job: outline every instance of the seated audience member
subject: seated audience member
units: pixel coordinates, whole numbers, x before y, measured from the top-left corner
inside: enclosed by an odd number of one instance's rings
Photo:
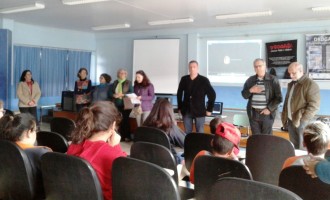
[[[216,132],[216,130],[219,124],[221,124],[223,122],[222,119],[218,118],[219,117],[214,117],[210,122],[209,124],[210,128],[210,130],[211,134],[215,134]]]
[[[171,151],[175,157],[178,165],[179,164],[180,164],[182,160],[182,156],[178,155],[174,148],[174,146],[176,146],[182,148],[184,147],[184,140],[186,135],[177,125],[174,115],[173,108],[169,101],[167,99],[163,98],[159,98],[155,103],[149,115],[143,124],[143,126],[152,127],[154,127],[162,130],[167,133],[168,136],[171,144]]]
[[[324,159],[310,155],[309,158],[305,159],[304,162],[305,163],[304,168],[305,169],[307,174],[310,174],[312,178],[316,178],[317,177],[322,181],[328,184],[330,184],[330,157],[328,157]],[[320,125],[319,129],[321,129],[317,131],[322,132],[326,132],[322,135],[329,135],[330,133],[330,129],[325,123],[324,125]]]
[[[96,172],[102,188],[104,199],[108,200],[112,199],[112,164],[115,159],[122,156],[126,156],[126,154],[121,148],[119,144],[121,139],[120,135],[116,132],[117,126],[121,119],[120,114],[115,106],[112,102],[103,101],[99,101],[88,107],[82,108],[77,117],[76,123],[76,127],[72,133],[72,143],[68,149],[67,154],[77,156],[85,159],[90,162],[90,163]]]
[[[303,144],[307,149],[307,151],[309,155],[301,156],[296,156],[288,158],[284,163],[283,168],[283,169],[292,165],[304,165],[304,159],[309,159],[311,155],[315,157],[322,158],[323,160],[325,152],[327,151],[330,139],[330,132],[328,132],[326,128],[327,125],[321,122],[317,121],[306,126],[303,132]]]
[[[36,138],[36,132],[37,128],[34,116],[28,113],[23,113],[14,116],[6,115],[0,119],[0,139],[8,140],[14,142],[21,148],[25,151],[31,162],[32,171],[36,176],[36,192],[37,196],[44,196],[43,186],[42,180],[40,163],[40,159],[42,155],[48,152],[53,151],[50,148],[42,146],[35,146]]]
[[[239,144],[241,136],[241,134],[239,130],[232,124],[225,122],[223,122],[218,125],[216,130],[214,139],[211,141],[212,151],[213,152],[209,152],[205,150],[199,152],[194,159],[190,170],[190,180],[193,184],[194,182],[194,164],[197,157],[205,155],[210,155],[218,157],[222,157],[231,159],[238,160],[237,156],[239,152]]]

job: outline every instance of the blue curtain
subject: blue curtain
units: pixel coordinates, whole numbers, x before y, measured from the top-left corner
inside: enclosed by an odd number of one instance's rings
[[[66,61],[67,55],[67,50],[62,50],[54,49],[44,48],[42,49],[41,64],[41,70],[40,85],[43,97],[44,96],[61,96],[61,92],[66,89],[65,88],[65,72],[67,60]]]
[[[14,83],[17,84],[19,83],[21,74],[25,70],[30,70],[32,74],[32,78],[37,82],[40,83],[41,65],[41,48],[31,47],[18,46],[14,46]],[[16,96],[16,92],[17,88],[15,86],[14,88],[14,93]]]
[[[14,82],[18,84],[22,72],[27,69],[31,70],[32,74],[34,80],[39,83],[42,93],[42,97],[48,97],[61,96],[61,92],[64,90],[74,90],[74,83],[77,78],[77,73],[80,68],[83,67],[87,68],[88,71],[90,71],[91,61],[91,52],[74,51],[68,50],[49,48],[32,47],[20,46],[14,46]],[[16,94],[16,86],[14,89],[14,94]]]
[[[77,74],[80,68],[84,67],[85,68],[90,72],[91,60],[91,52],[73,51],[69,51],[68,54],[68,69],[67,80],[68,84],[67,89],[72,90],[74,89],[74,85],[76,80],[78,79]]]

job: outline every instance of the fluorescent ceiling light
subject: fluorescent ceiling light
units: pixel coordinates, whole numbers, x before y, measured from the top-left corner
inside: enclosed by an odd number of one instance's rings
[[[36,3],[22,6],[8,8],[0,9],[0,13],[3,14],[7,14],[19,12],[29,11],[43,9],[45,8],[45,5],[43,3],[39,3],[35,2]]]
[[[316,12],[323,11],[330,11],[330,6],[326,6],[322,7],[314,7],[313,6],[312,11]]]
[[[161,25],[172,24],[185,23],[189,23],[194,22],[194,19],[190,18],[185,18],[183,19],[179,19],[167,20],[153,21],[149,21],[148,24],[152,26],[153,25]]]
[[[108,0],[62,0],[62,3],[68,5],[74,5],[83,4],[94,3],[106,1],[110,1]]]
[[[216,19],[227,19],[242,18],[253,17],[270,16],[272,15],[272,11],[264,11],[262,12],[256,12],[244,13],[230,14],[220,15],[216,16]]]
[[[107,30],[117,29],[130,28],[130,24],[120,24],[116,25],[112,25],[104,26],[92,27],[92,30],[98,31]]]

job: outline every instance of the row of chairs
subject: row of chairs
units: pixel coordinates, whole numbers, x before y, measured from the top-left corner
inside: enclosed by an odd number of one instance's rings
[[[203,180],[202,184],[207,186],[208,189],[217,179],[228,176],[240,177],[241,178],[252,179],[252,175],[254,180],[278,186],[279,185],[297,193],[305,199],[313,199],[313,194],[315,198],[315,195],[312,191],[318,188],[325,188],[319,193],[319,197],[330,196],[330,185],[323,183],[318,179],[311,179],[304,171],[302,167],[298,167],[301,172],[299,177],[304,179],[295,183],[301,186],[296,189],[292,188],[292,183],[289,188],[286,182],[287,170],[291,170],[291,168],[282,171],[282,165],[287,158],[295,155],[294,148],[290,142],[280,137],[268,135],[254,135],[248,139],[246,153],[246,164],[251,171],[250,178],[247,174],[244,176],[240,176],[236,175],[243,172],[239,169],[239,165],[230,166],[232,163],[226,161],[227,164],[212,163],[216,161],[208,161],[207,158],[200,158],[205,161],[198,162],[199,158],[196,161],[195,177],[200,176],[195,181],[195,194],[198,200],[208,195],[209,190],[201,191],[203,192],[198,191],[200,187],[198,181],[204,178],[209,180]],[[190,170],[192,161],[197,153],[201,150],[206,150],[211,151],[210,143],[213,137],[212,135],[208,134],[195,133],[187,135],[184,144],[184,149],[185,163],[188,170]],[[146,141],[160,144],[167,148],[168,141],[166,141],[166,134],[156,129],[145,127],[138,127],[136,134],[136,138],[135,142],[142,141]],[[159,137],[164,138],[161,140],[166,142],[162,143]],[[298,184],[303,181],[305,184]],[[288,172],[290,175],[295,173]],[[207,177],[214,177],[211,179]],[[197,169],[203,169],[200,171]],[[297,180],[295,177],[293,180]]]
[[[294,148],[290,142],[280,137],[269,135],[254,135],[248,138],[246,152],[246,164],[249,168],[255,180],[276,185],[278,185],[278,178],[285,160],[290,157],[295,155]],[[214,136],[210,134],[197,133],[187,134],[184,143],[184,151],[185,165],[188,171],[190,171],[191,165],[197,153],[203,150],[211,151],[211,141]],[[169,140],[166,133],[156,128],[146,127],[137,127],[134,137],[134,142],[144,141],[162,145],[167,148],[169,148]]]
[[[57,196],[63,199],[72,199],[74,193],[66,193],[64,189],[58,190],[53,189],[58,188],[62,186],[73,191],[74,191],[76,185],[79,189],[80,192],[85,183],[80,180],[81,176],[85,177],[86,172],[81,172],[78,164],[74,164],[73,162],[83,162],[86,167],[85,168],[93,171],[93,168],[89,164],[89,163],[79,158],[57,153],[49,153],[44,157],[42,159],[42,167],[43,173],[48,173],[43,169],[49,167],[50,175],[44,176],[46,194],[51,195],[49,194],[56,195],[55,194],[63,196]],[[203,178],[200,179],[196,177],[195,194],[196,199],[205,199],[212,198],[210,191],[214,184],[216,184],[221,178],[229,176],[240,177],[240,178],[253,179],[249,173],[242,173],[239,166],[245,166],[240,163],[235,161],[213,157],[208,156],[204,156],[196,159],[196,166],[195,177],[199,176]],[[0,185],[0,194],[3,194],[6,198],[6,195],[17,195],[23,193],[25,199],[30,199],[28,195],[24,195],[25,188],[17,183],[9,180],[16,180],[16,175],[24,179],[24,177],[29,177],[28,175],[24,175],[24,170],[21,174],[14,170],[20,169],[18,163],[9,162],[7,161],[12,160],[17,160],[15,155],[11,153],[10,148],[6,142],[7,141],[1,141],[0,146],[0,152],[4,152],[1,154],[1,159],[6,165],[2,165],[3,168],[0,167],[0,180],[3,180]],[[303,185],[300,183],[305,183],[301,190],[302,191],[309,191],[310,197],[306,196],[298,191],[291,188],[287,188],[295,192],[305,199],[315,199],[316,195],[318,195],[322,194],[323,198],[320,197],[320,199],[325,199],[325,197],[329,196],[329,192],[324,193],[323,191],[330,191],[328,186],[317,179],[312,180],[318,180],[314,188],[309,185],[311,178],[305,174],[302,168],[299,169],[302,170],[302,174],[297,177],[306,177],[305,181],[300,180],[295,183],[299,185]],[[149,155],[145,156],[147,158],[141,158],[141,149],[145,148],[143,151],[147,152],[153,144],[149,144],[145,147],[138,142],[132,145],[131,154],[136,157],[143,160],[154,163],[155,162],[150,160],[158,157],[157,152],[149,150]],[[149,178],[142,176],[141,178],[142,173],[136,172],[132,172],[141,177],[137,180],[144,181],[142,185],[148,188],[144,190],[153,191],[155,188],[151,186],[158,186],[162,181],[154,181],[153,177],[155,177],[155,175],[151,173],[152,176]],[[178,195],[183,199],[187,199],[191,197],[181,195],[184,194],[180,192],[180,187],[178,187],[177,180],[176,178],[172,178],[178,191]],[[287,171],[284,170],[281,174],[280,179],[280,186],[286,187],[285,184],[285,179],[283,174],[293,174],[291,173],[283,173]],[[128,176],[130,172],[140,168],[132,167],[132,171],[125,167],[124,170],[121,168],[122,172],[128,173],[120,176]],[[120,196],[116,199],[127,199],[122,196],[123,190],[122,192],[123,187],[117,187],[121,189],[120,191],[114,190],[114,196],[117,191]],[[26,156],[24,156],[24,151],[22,152],[19,148],[12,144],[15,147],[19,150],[15,150],[22,156],[22,160],[26,160]],[[15,188],[15,190],[11,190],[3,186],[11,183]],[[166,164],[164,168],[160,163],[155,163],[161,167],[161,169],[166,168],[171,168],[171,166],[167,165]],[[119,174],[113,171],[113,176],[114,180],[121,180],[121,178],[114,178]],[[175,171],[175,162],[172,155],[172,169]],[[153,192],[143,193],[142,194],[144,198],[148,195],[152,195]],[[169,150],[159,145],[157,145],[167,150],[167,154],[171,155]],[[94,181],[87,181],[93,183],[95,188],[98,183],[94,183],[95,179]],[[127,181],[134,181],[132,180],[126,180],[122,184],[127,184]],[[318,187],[317,183],[323,184],[322,187]],[[138,195],[137,193],[127,192],[131,195],[134,194]],[[136,182],[130,184],[137,185],[141,185]],[[297,178],[289,178],[289,180],[296,180]],[[289,183],[286,185],[290,186],[295,185],[293,184]],[[46,184],[52,185],[52,187],[47,187]],[[319,190],[323,187],[326,189],[321,191]],[[17,193],[17,188],[19,188],[20,193]],[[63,191],[59,194],[55,191]],[[313,191],[318,191],[317,194],[313,193]],[[28,173],[28,166],[25,170]],[[204,171],[199,172],[199,169],[204,170]],[[47,198],[48,199],[56,199],[58,198]],[[13,169],[15,172],[11,171],[9,169]],[[33,184],[32,186],[26,188],[33,188]],[[11,193],[10,191],[15,191],[15,193]],[[157,162],[165,162],[160,160]],[[68,174],[64,172],[68,170]],[[149,181],[152,185],[148,185]],[[85,198],[88,194],[84,194]],[[50,159],[47,159],[49,154]],[[215,173],[211,176],[210,173]],[[58,177],[62,180],[57,180]],[[29,184],[29,181],[24,182]],[[13,166],[6,166],[11,164]],[[19,199],[22,197],[19,197],[15,199]],[[52,189],[46,189],[48,188],[54,188]],[[220,170],[221,166],[223,169]],[[77,185],[76,183],[80,183]],[[76,171],[77,173],[73,172]],[[201,179],[204,178],[205,180]]]

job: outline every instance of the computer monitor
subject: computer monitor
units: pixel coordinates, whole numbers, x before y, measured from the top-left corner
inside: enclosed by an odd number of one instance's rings
[[[74,112],[76,110],[75,107],[75,103],[74,92],[72,91],[62,91],[61,106],[62,110],[65,111],[69,111]]]
[[[215,102],[214,105],[212,113],[212,116],[218,116],[222,115],[223,106],[223,102]]]

